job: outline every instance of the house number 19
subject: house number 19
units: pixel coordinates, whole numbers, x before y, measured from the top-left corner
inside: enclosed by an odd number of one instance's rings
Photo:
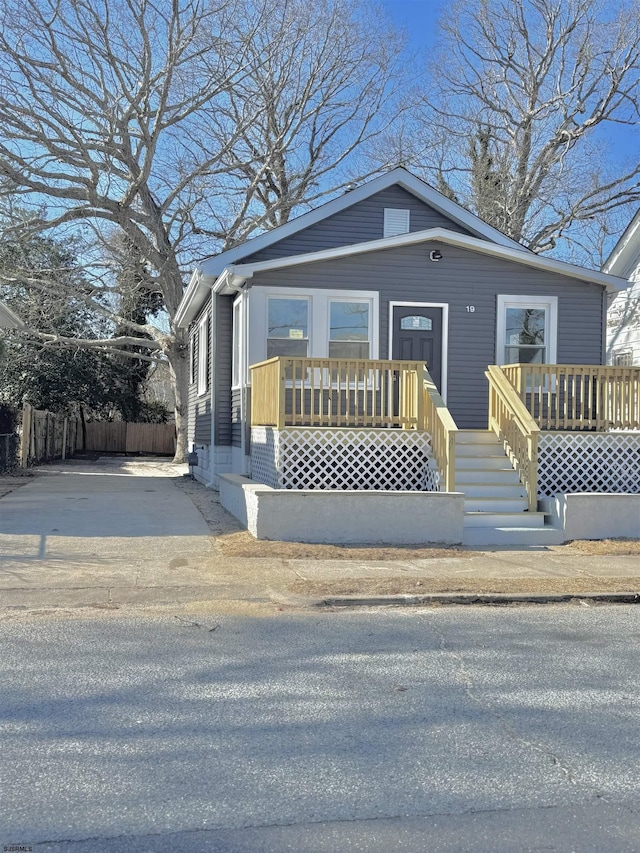
[[[467,305],[466,307],[466,311],[469,313],[473,313],[476,311],[476,307],[473,305]]]

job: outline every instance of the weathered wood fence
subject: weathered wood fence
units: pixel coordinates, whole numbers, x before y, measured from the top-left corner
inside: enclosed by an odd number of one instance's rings
[[[17,465],[17,456],[18,436],[14,433],[8,433],[4,434],[0,434],[0,474],[11,470]]]
[[[77,418],[71,418],[65,415],[36,409],[27,404],[23,406],[22,427],[22,433],[20,443],[20,463],[23,468],[42,461],[52,461],[56,459],[64,459],[76,452],[77,444]]]
[[[110,453],[144,453],[152,455],[174,455],[176,445],[174,424],[162,424],[111,422],[88,422],[83,426],[80,418],[38,410],[25,403],[22,419],[22,433],[20,441],[20,463],[22,467],[56,459],[65,459],[82,450]]]
[[[145,453],[155,455],[174,455],[176,445],[174,424],[129,423],[125,422],[97,422],[86,422],[86,440],[83,440],[82,424],[78,424],[77,430],[78,438],[78,447],[85,450],[97,452],[128,453]]]

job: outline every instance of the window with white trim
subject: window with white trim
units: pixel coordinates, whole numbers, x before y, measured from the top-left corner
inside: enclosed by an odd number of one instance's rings
[[[613,366],[617,366],[628,367],[633,366],[633,351],[629,349],[614,350],[612,357],[612,362]]]
[[[197,386],[197,392],[199,396],[206,394],[209,388],[209,375],[210,331],[210,317],[208,313],[199,321],[197,334],[198,340]]]
[[[379,297],[377,291],[331,290],[312,288],[264,287],[256,285],[248,291],[247,324],[250,331],[247,337],[246,352],[246,364],[250,365],[277,356],[328,358],[378,358]]]
[[[408,233],[410,229],[410,209],[405,209],[385,208],[384,211],[383,237],[386,238]]]
[[[503,296],[499,294],[497,307],[498,313],[496,360],[499,365],[520,363],[527,364],[556,364],[557,336],[557,297]]]
[[[307,357],[309,349],[309,298],[269,297],[267,312],[267,358],[279,356]]]

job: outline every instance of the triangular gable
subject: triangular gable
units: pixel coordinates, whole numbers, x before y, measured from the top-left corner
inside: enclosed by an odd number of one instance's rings
[[[603,272],[628,278],[631,274],[640,259],[640,210],[638,210],[625,230],[602,267]]]
[[[397,168],[354,189],[280,226],[251,239],[240,245],[202,262],[199,267],[200,274],[208,278],[215,277],[227,266],[252,256],[256,256],[265,249],[305,230],[325,219],[348,209],[395,185],[401,188],[433,209],[460,229],[463,233],[501,245],[523,251],[528,250],[501,232],[486,223],[470,212],[403,168]],[[441,226],[445,223],[432,223]]]

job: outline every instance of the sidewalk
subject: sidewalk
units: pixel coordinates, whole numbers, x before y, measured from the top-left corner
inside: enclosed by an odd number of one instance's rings
[[[37,469],[36,475],[0,499],[0,609],[22,610],[89,607],[107,610],[128,606],[197,605],[211,609],[245,608],[268,612],[272,608],[394,604],[554,601],[588,597],[635,600],[640,591],[640,542],[582,543],[544,548],[475,550],[448,548],[348,548],[254,541],[219,504],[216,493],[184,477],[185,467],[158,460],[104,458],[92,463],[75,460]]]

